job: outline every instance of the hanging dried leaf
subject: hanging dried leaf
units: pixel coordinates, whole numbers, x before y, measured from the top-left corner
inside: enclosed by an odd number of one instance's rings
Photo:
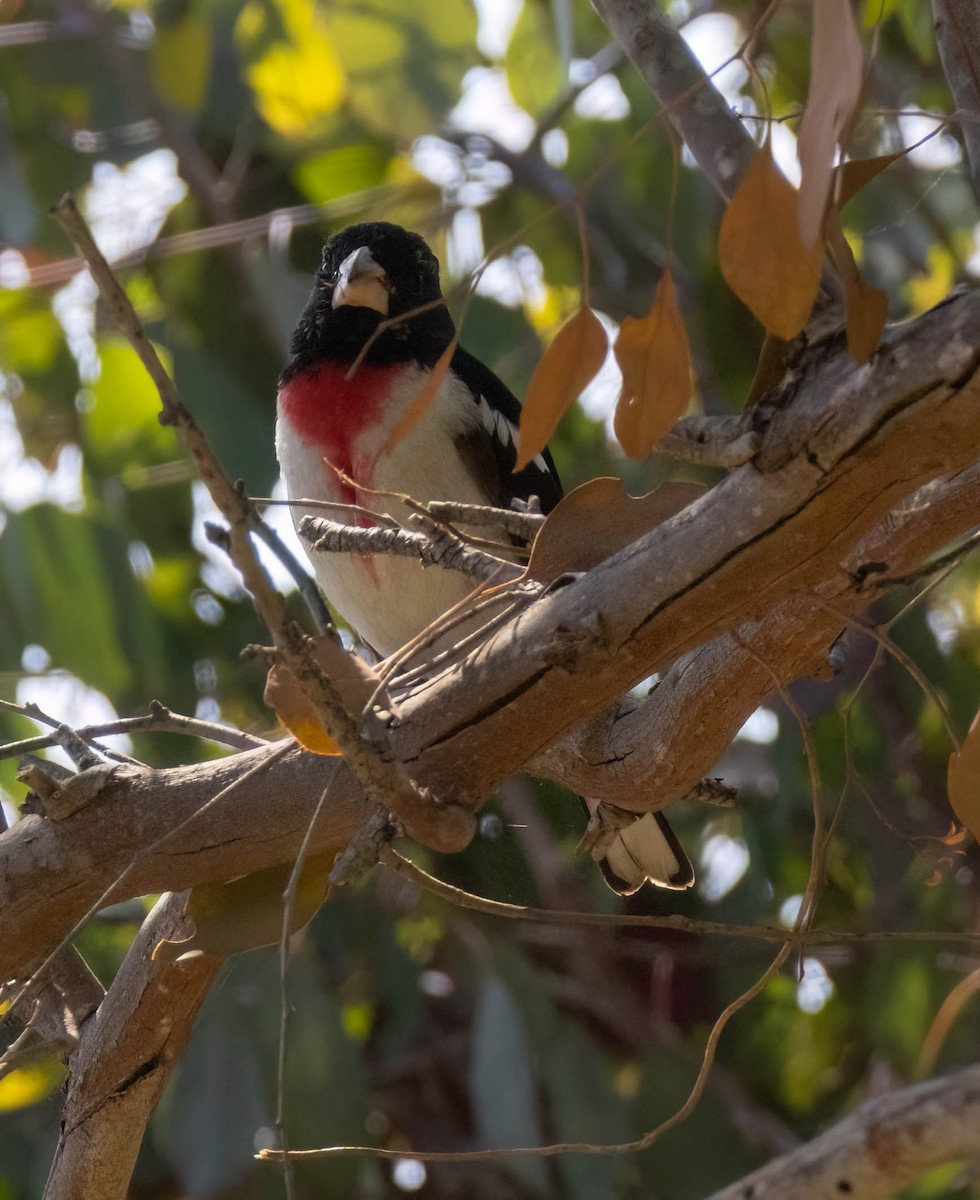
[[[797,147],[802,173],[799,201],[799,227],[801,239],[807,247],[814,248],[823,240],[823,223],[830,200],[835,148],[842,142],[860,106],[864,73],[863,49],[851,6],[851,0],[821,0],[813,5],[813,34],[811,46],[811,75],[806,107],[799,131]]]
[[[411,400],[403,414],[390,431],[377,457],[382,457],[390,452],[393,447],[413,430],[430,405],[447,374],[458,345],[458,337],[454,337],[443,352],[431,371],[425,383]]]
[[[835,185],[836,207],[841,208],[863,188],[890,165],[907,154],[912,147],[908,147],[895,153],[865,159],[849,160],[836,168],[837,179]]]
[[[949,801],[956,816],[976,837],[980,838],[980,711],[974,719],[959,751],[953,753],[949,758],[947,780]]]
[[[275,711],[285,726],[306,749],[325,756],[338,756],[342,751],[321,724],[315,708],[299,683],[284,663],[276,663],[268,671],[264,695],[264,702]],[[339,694],[348,712],[357,713],[368,703],[377,686],[377,678],[369,666],[356,656],[346,652],[328,635],[310,640],[316,660]]]
[[[152,959],[172,962],[202,954],[224,956],[278,943],[282,935],[284,895],[292,873],[292,864],[286,863],[225,882],[196,885],[190,892],[187,910],[195,925],[195,933],[183,940],[162,940],[153,950]],[[325,901],[329,890],[329,872],[338,849],[307,858],[301,870],[291,914],[289,933],[294,934],[309,922]]]
[[[768,141],[757,151],[723,218],[719,238],[719,263],[727,283],[770,333],[789,341],[799,333],[810,314],[819,284],[822,255],[820,247],[808,248],[800,238],[797,205],[798,193],[776,168]]]
[[[285,665],[276,662],[269,670],[264,691],[264,700],[267,706],[274,709],[282,723],[304,748],[314,753],[326,756],[336,756],[341,754],[341,749],[321,725],[315,709],[298,683]]]
[[[584,572],[609,557],[675,514],[703,495],[706,489],[700,483],[668,482],[642,497],[629,497],[621,480],[611,477],[601,477],[589,481],[566,495],[553,510],[536,537],[524,577],[548,585],[563,574]]]
[[[624,319],[614,346],[614,351],[623,374],[623,384],[614,419],[614,431],[623,450],[632,458],[644,458],[687,408],[692,395],[690,350],[672,273],[669,268],[660,279],[650,312],[639,320],[628,316]]]
[[[887,318],[888,298],[884,292],[867,284],[860,273],[851,248],[840,226],[835,208],[829,215],[827,225],[830,251],[845,287],[846,328],[848,347],[856,362],[863,364],[869,361],[877,346]]]
[[[560,328],[539,362],[531,379],[521,413],[515,471],[519,471],[544,449],[562,416],[601,368],[608,348],[608,338],[602,325],[588,305],[582,303],[574,315]]]

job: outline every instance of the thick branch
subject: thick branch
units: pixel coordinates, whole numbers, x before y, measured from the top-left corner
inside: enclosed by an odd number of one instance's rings
[[[980,6],[973,0],[931,0],[936,38],[945,75],[956,107],[967,118],[960,124],[974,194],[980,199]]]
[[[827,650],[843,625],[841,613],[858,616],[879,593],[886,580],[913,571],[931,552],[973,527],[980,511],[980,464],[922,488],[900,511],[888,515],[851,554],[836,577],[841,590],[833,596],[821,592],[822,602],[803,596],[792,599],[762,620],[741,626],[737,641],[726,633],[673,663],[649,698],[623,697],[616,705],[581,725],[530,764],[533,773],[559,781],[574,790],[638,812],[666,805],[684,796],[721,755],[745,720],[772,692],[772,674],[786,683],[806,675],[821,677],[828,673]],[[868,563],[885,569],[867,574]]]
[[[96,1200],[125,1195],[147,1122],[182,1051],[199,1008],[222,960],[205,956],[179,964],[150,960],[152,949],[160,939],[180,936],[184,928],[184,896],[172,895],[163,897],[144,924],[97,1013],[83,1025],[78,1047],[70,1062],[70,1081],[63,1112],[61,1136],[44,1195],[45,1200]]]
[[[812,671],[843,619],[814,600],[838,605],[852,591],[854,610],[875,597],[874,576],[856,571],[868,557],[904,569],[904,562],[939,550],[974,521],[975,473],[936,486],[928,510],[906,502],[926,479],[978,457],[980,406],[966,392],[980,335],[980,299],[962,296],[902,330],[875,365],[857,372],[843,356],[814,375],[789,408],[769,415],[760,456],[770,472],[746,465],[693,506],[599,567],[534,604],[492,637],[471,662],[417,687],[392,738],[422,768],[482,804],[497,780],[523,767],[562,732],[607,707],[630,683],[707,642],[706,649],[668,673],[649,706],[580,737],[577,754],[541,768],[592,795],[638,810],[657,807],[711,769],[741,717],[772,689],[757,667],[733,655],[723,631],[772,617],[772,631],[787,633],[784,649],[757,640],[752,647],[785,679]],[[223,878],[293,859],[317,796],[336,772],[329,811],[316,829],[314,852],[345,844],[371,813],[347,765],[292,749],[259,777],[245,773],[282,752],[273,746],[212,763],[157,773],[117,765],[91,803],[61,820],[29,817],[0,838],[0,978],[19,976],[62,937],[123,871],[112,899]],[[674,726],[665,747],[679,764],[633,752],[648,729]],[[918,512],[915,541],[901,532]],[[206,809],[207,802],[233,783],[236,787]],[[275,796],[275,821],[269,821],[268,796]],[[891,507],[907,507],[905,516],[887,516]],[[641,787],[662,772],[655,790]],[[619,742],[619,726],[633,734]]]
[[[866,1200],[887,1200],[928,1170],[961,1159],[972,1159],[976,1152],[976,1132],[980,1118],[980,1065],[902,1090],[871,1101],[818,1138],[711,1196],[710,1200],[835,1200],[845,1195]]]
[[[870,366],[857,370],[845,351],[809,369],[791,405],[759,414],[762,443],[757,459],[729,475],[700,500],[591,571],[528,606],[481,647],[478,668],[463,663],[401,702],[402,723],[392,732],[392,744],[418,780],[443,796],[478,802],[565,731],[614,700],[627,687],[717,636],[769,615],[794,596],[837,596],[848,581],[840,565],[888,510],[931,479],[973,465],[980,442],[977,361],[980,350],[980,294],[956,298],[895,333]]]
[[[650,89],[666,110],[671,121],[707,178],[727,201],[731,198],[754,153],[754,142],[721,94],[715,87],[673,23],[656,4],[645,0],[592,0],[596,11],[617,42],[622,46]]]

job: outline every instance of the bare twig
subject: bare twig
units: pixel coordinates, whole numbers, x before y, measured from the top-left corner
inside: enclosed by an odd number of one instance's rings
[[[505,561],[469,545],[445,529],[433,530],[429,533],[419,533],[399,527],[359,527],[344,525],[325,518],[304,517],[300,523],[299,535],[310,543],[311,549],[318,551],[354,553],[385,553],[420,559],[424,563],[462,572],[484,581],[496,574]]]
[[[73,731],[76,736],[86,741],[112,735],[139,732],[164,732],[196,737],[244,750],[266,745],[268,740],[238,730],[232,727],[185,716],[174,712],[157,701],[151,701],[149,714],[82,727]],[[38,751],[58,743],[56,736],[40,736],[0,746],[0,759],[15,757]],[[34,713],[24,711],[24,715],[39,719]]]

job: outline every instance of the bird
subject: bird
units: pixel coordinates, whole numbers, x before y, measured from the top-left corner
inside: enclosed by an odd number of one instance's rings
[[[348,225],[326,239],[311,293],[290,340],[290,358],[278,381],[276,451],[289,501],[308,499],[357,505],[352,523],[370,526],[376,513],[404,519],[407,510],[392,492],[421,501],[448,500],[509,508],[513,500],[536,499],[546,514],[563,496],[557,470],[547,449],[515,472],[521,404],[493,371],[457,343],[446,371],[417,421],[396,438],[391,434],[456,337],[455,325],[441,291],[438,259],[421,235],[385,221]],[[391,655],[472,591],[474,583],[461,572],[423,566],[414,559],[394,555],[317,551],[305,544],[321,592],[365,644],[382,657]],[[687,888],[694,880],[691,864],[662,813],[624,815],[600,837],[607,854],[600,862],[606,881],[619,893],[630,894],[648,880],[663,888]],[[294,523],[323,511],[291,504]],[[596,803],[584,800],[589,815],[595,817]]]

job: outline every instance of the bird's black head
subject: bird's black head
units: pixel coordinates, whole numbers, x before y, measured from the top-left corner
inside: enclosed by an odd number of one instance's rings
[[[454,323],[443,302],[410,316],[406,315],[441,299],[438,261],[422,237],[391,223],[375,222],[351,226],[331,236],[324,245],[322,262],[309,300],[291,339],[292,358],[286,377],[317,361],[353,362],[384,319],[404,317],[374,339],[363,361],[374,365],[413,361],[432,367],[453,337]]]

